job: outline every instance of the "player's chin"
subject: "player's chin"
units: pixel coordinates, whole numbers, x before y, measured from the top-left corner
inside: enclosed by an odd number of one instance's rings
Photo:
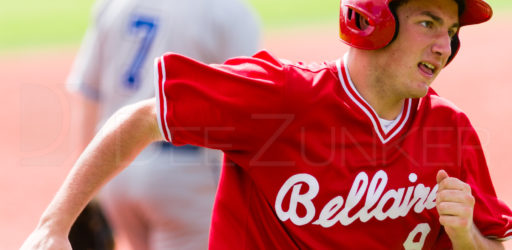
[[[421,98],[427,95],[429,88],[429,84],[425,83],[419,83],[416,87],[409,92],[409,98]]]

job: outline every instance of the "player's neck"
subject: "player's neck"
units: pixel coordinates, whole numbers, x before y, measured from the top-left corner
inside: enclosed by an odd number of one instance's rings
[[[396,95],[382,77],[379,77],[378,70],[373,70],[370,62],[363,60],[366,58],[357,56],[351,51],[348,56],[347,59],[348,68],[350,76],[357,90],[361,95],[375,111],[380,118],[391,120],[395,119],[402,111],[405,99]]]

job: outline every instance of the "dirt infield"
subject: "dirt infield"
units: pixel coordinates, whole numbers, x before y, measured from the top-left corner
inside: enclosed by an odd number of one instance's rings
[[[0,156],[4,162],[0,179],[0,196],[3,200],[0,204],[0,249],[14,249],[18,248],[37,222],[39,216],[55,192],[80,151],[78,136],[81,129],[77,108],[80,104],[80,99],[67,93],[64,87],[65,78],[76,50],[72,49],[35,51],[19,53],[0,53],[0,97],[4,106],[0,111],[0,117],[3,122],[1,133]],[[492,21],[479,26],[464,28],[461,34],[462,48],[454,62],[445,70],[434,84],[434,88],[442,95],[450,99],[467,113],[480,134],[485,150],[497,193],[508,205],[512,207],[512,191],[509,179],[512,175],[512,165],[507,159],[512,153],[512,104],[511,100],[512,86],[507,75],[511,62],[512,50],[508,45],[512,39],[510,32],[500,32],[508,29],[509,20],[497,14]],[[284,31],[274,31],[267,34],[263,46],[277,56],[295,61],[302,60],[307,62],[328,60],[340,57],[347,48],[337,40],[337,29],[335,25],[320,27],[309,27]],[[512,249],[512,242],[508,242],[507,249]]]

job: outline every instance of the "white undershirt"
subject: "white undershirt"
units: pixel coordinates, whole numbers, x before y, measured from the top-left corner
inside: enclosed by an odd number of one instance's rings
[[[387,120],[379,117],[379,121],[381,126],[383,130],[386,134],[398,123],[400,115],[399,115],[393,120]],[[403,113],[403,110],[402,111]]]

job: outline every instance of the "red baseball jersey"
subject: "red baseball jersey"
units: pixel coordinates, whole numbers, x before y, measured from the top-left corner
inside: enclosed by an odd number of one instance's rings
[[[251,57],[234,58],[221,65],[206,65],[176,54],[166,54],[155,61],[158,119],[162,134],[176,145],[190,144],[224,150],[225,157],[214,208],[210,237],[210,249],[403,249],[437,249],[450,248],[451,244],[438,219],[435,202],[437,188],[436,173],[441,169],[471,185],[476,200],[474,222],[485,236],[502,239],[512,238],[512,212],[504,203],[497,199],[478,137],[465,114],[452,104],[431,91],[422,99],[406,99],[403,110],[390,130],[383,129],[375,112],[356,90],[342,60],[312,65],[294,64],[276,59],[264,50]]]

